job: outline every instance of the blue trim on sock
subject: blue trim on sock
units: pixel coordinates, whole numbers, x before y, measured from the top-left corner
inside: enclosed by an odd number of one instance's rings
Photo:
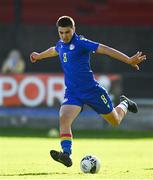
[[[71,150],[72,145],[72,141],[68,140],[63,140],[62,142],[61,140],[61,145],[63,152],[70,154],[72,153],[72,148]]]

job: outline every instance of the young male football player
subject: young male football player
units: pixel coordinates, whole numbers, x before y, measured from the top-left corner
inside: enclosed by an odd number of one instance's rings
[[[56,24],[58,31],[60,39],[57,43],[55,47],[51,47],[48,49],[40,53],[35,52],[31,53],[30,58],[33,63],[45,58],[59,56],[62,67],[64,72],[65,82],[66,87],[65,92],[64,100],[61,106],[59,114],[60,120],[60,132],[61,144],[62,152],[54,150],[51,150],[50,153],[51,157],[56,161],[63,164],[68,167],[72,166],[72,160],[70,156],[72,152],[72,138],[71,125],[74,120],[80,112],[84,104],[86,104],[91,107],[103,118],[109,123],[115,126],[120,124],[127,112],[127,110],[133,113],[138,113],[137,104],[131,100],[124,96],[120,96],[120,103],[117,107],[113,107],[112,102],[109,96],[104,88],[98,84],[94,77],[90,67],[90,54],[93,52],[107,55],[128,64],[133,67],[139,70],[139,64],[146,59],[146,55],[142,55],[142,52],[137,52],[134,56],[130,57],[112,48],[98,42],[94,42],[76,34],[75,31],[75,25],[74,21],[71,17],[67,16],[63,16],[58,19]]]

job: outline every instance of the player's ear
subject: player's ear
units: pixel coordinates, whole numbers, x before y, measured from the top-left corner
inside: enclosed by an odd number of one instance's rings
[[[74,25],[73,28],[74,33],[76,29]]]

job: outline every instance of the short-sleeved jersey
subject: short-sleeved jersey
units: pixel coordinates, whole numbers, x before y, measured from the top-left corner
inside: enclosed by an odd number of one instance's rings
[[[82,36],[78,36],[75,32],[73,36],[69,43],[65,43],[61,40],[58,41],[56,45],[55,50],[58,52],[59,56],[62,66],[64,72],[65,84],[68,90],[75,91],[85,91],[90,89],[96,86],[97,84],[96,80],[94,78],[93,73],[90,66],[90,55],[91,53],[96,51],[99,45],[99,43],[86,39]]]

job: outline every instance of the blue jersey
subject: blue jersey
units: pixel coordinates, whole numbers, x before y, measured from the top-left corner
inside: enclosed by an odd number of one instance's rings
[[[62,66],[64,72],[65,84],[68,90],[73,91],[85,91],[90,89],[94,87],[98,84],[94,78],[93,73],[90,66],[90,55],[91,53],[96,51],[100,43],[94,42],[84,38],[83,36],[78,36],[75,32],[73,36],[69,43],[65,43],[61,40],[58,41],[55,48],[59,55]]]

